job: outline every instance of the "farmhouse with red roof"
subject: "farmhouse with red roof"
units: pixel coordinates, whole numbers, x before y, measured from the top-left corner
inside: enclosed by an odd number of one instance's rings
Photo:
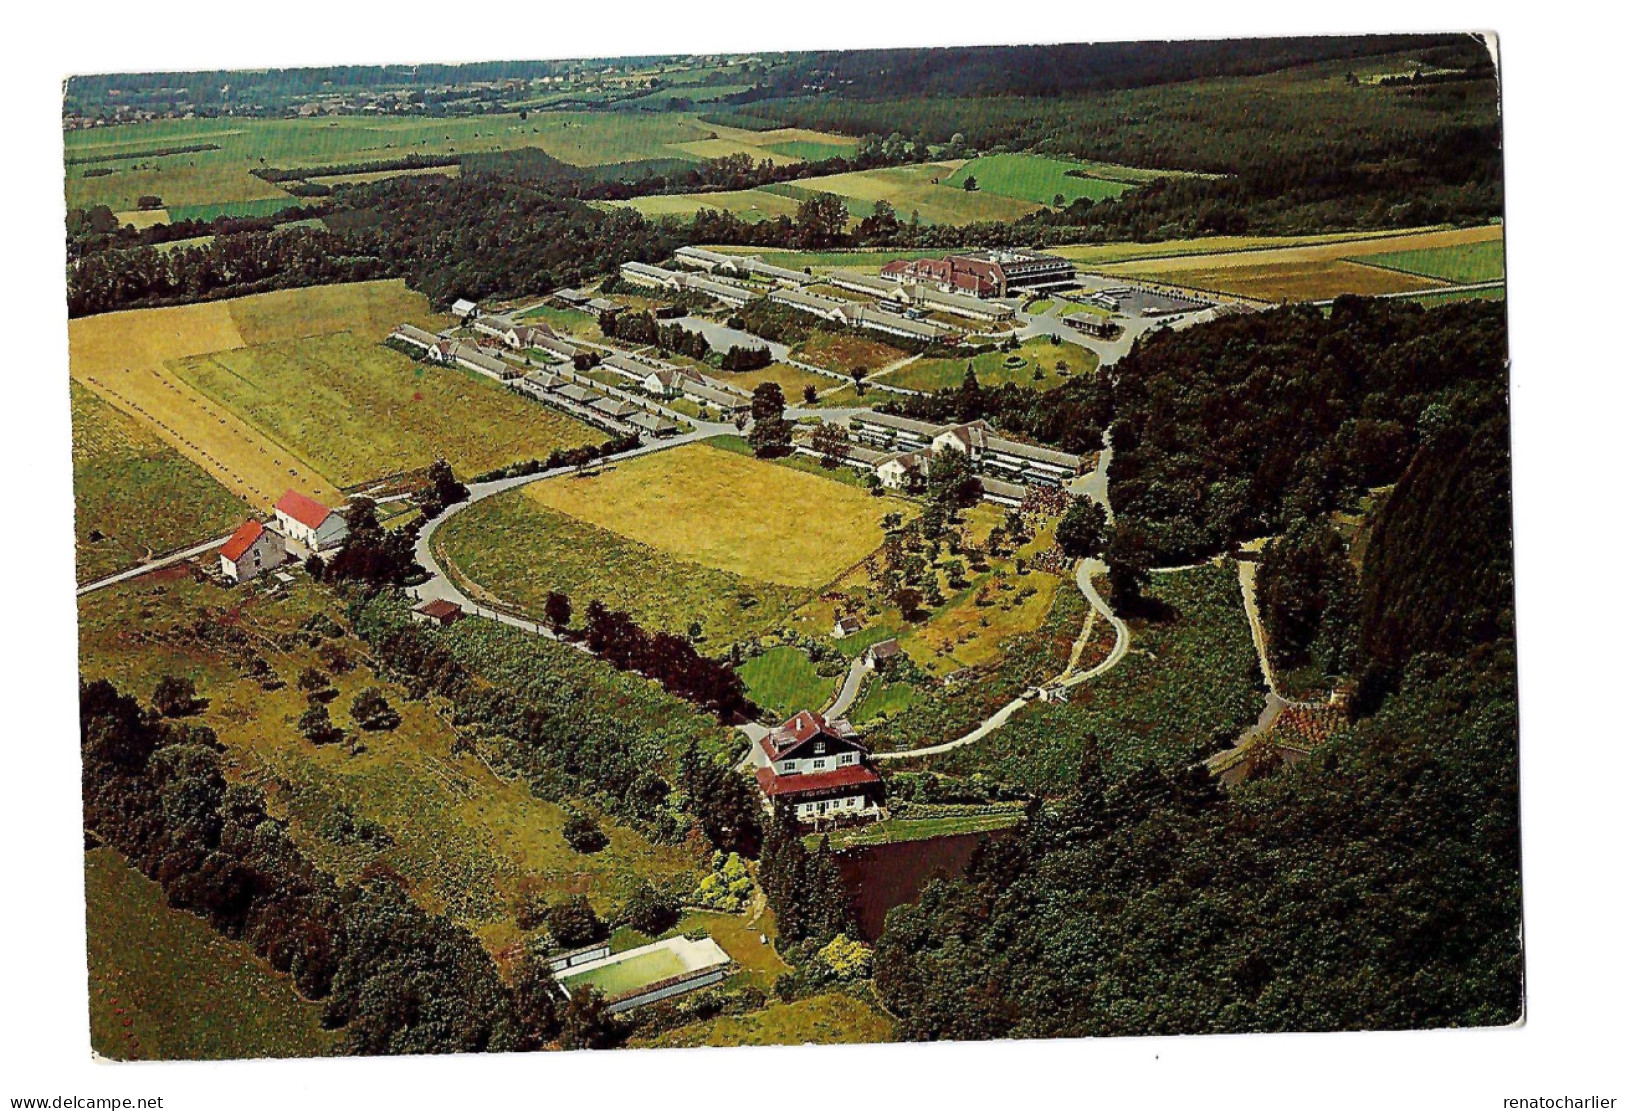
[[[268,528],[258,520],[251,519],[236,530],[220,551],[221,575],[234,582],[244,582],[252,579],[265,570],[278,566],[288,558],[284,538],[277,530]]]
[[[768,734],[759,742],[763,764],[755,772],[758,785],[769,805],[786,804],[798,820],[808,822],[831,818],[874,816],[883,794],[880,778],[867,763],[868,750],[857,739],[857,732],[845,719],[829,719],[805,709]]]
[[[290,490],[275,504],[274,513],[286,537],[312,552],[338,546],[348,534],[347,522],[341,514],[294,490]]]

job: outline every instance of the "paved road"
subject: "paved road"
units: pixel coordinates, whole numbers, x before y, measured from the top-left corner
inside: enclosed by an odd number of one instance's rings
[[[833,702],[821,712],[827,717],[843,717],[854,703],[864,680],[873,670],[865,660],[865,656],[861,655],[853,661],[846,677]]]
[[[83,596],[175,564],[220,547],[231,537],[232,533],[228,534],[169,555],[143,563],[124,571],[84,585],[77,588],[75,596]]]

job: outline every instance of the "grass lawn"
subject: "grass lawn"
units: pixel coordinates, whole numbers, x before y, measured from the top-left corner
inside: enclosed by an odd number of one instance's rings
[[[899,818],[834,832],[829,835],[832,848],[838,850],[861,846],[992,831],[1011,827],[1022,823],[1023,815],[1019,808],[999,813],[927,818]]]
[[[629,1044],[637,1048],[662,1048],[714,1046],[832,1044],[857,1044],[887,1042],[892,1038],[892,1022],[875,1007],[843,992],[830,992],[789,1003],[773,1002],[761,1010],[738,1016],[721,1016],[647,1037],[634,1038]]]
[[[103,846],[84,855],[91,1045],[98,1054],[116,1060],[213,1059],[322,1056],[338,1045],[338,1036],[320,1028],[321,1005],[300,1000],[289,978],[273,971],[243,944],[224,937],[198,917],[169,907],[159,885],[141,875],[113,850]]]
[[[523,489],[527,498],[664,552],[676,559],[693,561],[739,576],[800,589],[821,587],[876,549],[884,539],[879,522],[889,509],[887,502],[841,484],[701,444],[691,444],[617,464],[595,476],[533,483]]]
[[[1088,165],[1034,154],[1009,153],[982,156],[960,167],[947,180],[946,185],[962,188],[971,177],[975,178],[980,192],[1002,195],[1046,206],[1054,205],[1057,195],[1065,206],[1080,197],[1096,201],[1117,196],[1132,187],[1129,183],[1090,176],[1071,176],[1068,170],[1087,171]]]
[[[483,377],[458,369],[418,362],[382,344],[379,337],[339,332],[208,354],[177,362],[173,370],[180,380],[257,427],[267,440],[307,460],[335,486],[345,488],[388,475],[417,470],[442,457],[464,475],[599,440],[599,432],[546,406],[535,404]]]
[[[1498,238],[1448,246],[1386,252],[1364,256],[1358,260],[1366,264],[1461,284],[1471,284],[1501,280],[1505,277],[1504,241]]]
[[[1045,391],[1063,384],[1069,376],[1093,373],[1099,366],[1099,356],[1085,347],[1068,343],[1053,344],[1045,337],[1024,342],[1016,352],[990,351],[969,359],[922,359],[887,374],[878,380],[899,387],[929,391],[956,388],[964,381],[967,363],[974,367],[979,384],[985,389],[1011,382]]]
[[[909,683],[871,679],[866,684],[858,700],[847,716],[853,724],[860,726],[881,716],[894,717],[906,713],[920,693],[919,688]]]
[[[655,845],[629,826],[600,817],[610,845],[595,854],[576,853],[564,840],[565,809],[534,794],[522,779],[498,777],[478,753],[451,751],[457,733],[436,709],[373,673],[364,662],[346,674],[330,674],[337,694],[328,706],[335,725],[354,730],[347,711],[360,688],[378,686],[403,720],[396,729],[362,734],[365,750],[353,755],[341,745],[314,746],[299,734],[295,723],[307,705],[294,680],[307,666],[321,666],[315,651],[290,635],[314,612],[342,617],[342,607],[326,590],[301,578],[281,600],[158,575],[80,599],[80,669],[86,679],[106,677],[144,699],[165,673],[191,678],[208,705],[195,720],[214,728],[223,744],[227,778],[261,785],[274,814],[289,821],[291,834],[316,864],[344,883],[376,863],[401,875],[414,899],[471,927],[494,952],[518,939],[511,900],[528,890],[550,898],[585,892],[602,911],[617,905],[641,877],[696,882],[692,857],[682,848]],[[469,620],[452,630],[447,642],[476,673],[517,690],[543,659],[548,684],[533,697],[568,702],[572,713],[637,723],[639,742],[681,750],[685,738],[722,732],[647,681],[532,636],[522,651],[503,652],[484,643],[495,623]],[[196,626],[218,630],[229,624],[241,630],[287,686],[270,692],[243,676],[230,653],[185,631]],[[326,830],[340,805],[381,824],[391,839],[384,847],[334,841]],[[339,641],[354,661],[367,658],[364,643],[348,636]]]
[[[433,537],[437,553],[473,596],[508,604],[539,617],[549,590],[566,593],[580,614],[593,598],[630,613],[644,626],[686,635],[692,622],[699,621],[710,644],[701,644],[705,650],[778,627],[809,596],[808,592],[725,572],[673,555],[538,503],[520,490],[482,501],[457,515]]]
[[[874,371],[908,356],[906,352],[865,336],[816,329],[792,352],[799,360],[848,375],[858,369]]]
[[[842,676],[827,677],[820,675],[806,653],[794,647],[780,645],[746,661],[739,669],[753,701],[780,719],[786,719],[803,709],[819,710],[834,694]]]
[[[78,383],[71,383],[77,581],[86,582],[135,564],[150,556],[226,534],[250,515],[249,505],[135,419],[121,412]]]
[[[742,372],[708,371],[713,377],[748,392],[763,382],[771,381],[779,384],[789,405],[798,406],[805,404],[804,391],[809,385],[817,392],[838,388],[842,384],[835,379],[783,363],[774,363],[761,369]]]
[[[666,217],[687,220],[703,209],[728,212],[752,223],[784,216],[794,218],[801,203],[797,198],[773,193],[760,189],[734,191],[640,196],[629,200],[606,202],[606,206],[630,208],[651,219]]]

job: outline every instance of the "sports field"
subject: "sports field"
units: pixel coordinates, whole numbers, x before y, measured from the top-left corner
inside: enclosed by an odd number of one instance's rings
[[[879,547],[884,538],[879,522],[894,505],[847,486],[698,443],[641,457],[617,465],[594,477],[538,482],[525,487],[525,496],[538,504],[568,514],[669,554],[743,577],[800,589],[821,587]]]
[[[212,1059],[321,1056],[337,1046],[338,1036],[321,1028],[321,1005],[300,1000],[288,977],[277,974],[240,942],[230,940],[190,913],[169,908],[159,885],[141,875],[110,847],[89,851],[84,858],[91,1047],[97,1054],[116,1060]]]
[[[1058,196],[1064,206],[1079,198],[1098,200],[1114,197],[1133,187],[1128,182],[1093,176],[1090,165],[1031,154],[1012,153],[987,155],[960,166],[945,183],[961,189],[974,176],[978,191],[1010,197],[1040,205],[1053,205]],[[1080,177],[1067,171],[1091,174]]]
[[[678,955],[668,950],[655,949],[630,958],[573,976],[565,975],[560,981],[567,990],[589,985],[594,987],[607,998],[614,998],[649,984],[680,975],[688,970]]]
[[[175,362],[173,372],[184,383],[251,423],[266,439],[306,459],[331,483],[344,489],[374,479],[423,468],[436,459],[445,458],[459,474],[471,474],[601,439],[598,431],[467,371],[416,361],[381,344],[381,335],[338,332],[218,352]]]
[[[1345,293],[1368,295],[1425,291],[1446,285],[1441,279],[1365,264],[1374,257],[1412,256],[1417,252],[1501,242],[1502,229],[1497,225],[1311,245],[1235,251],[1118,263],[1099,267],[1101,273],[1268,301],[1323,300]]]
[[[250,507],[138,421],[118,410],[78,383],[71,383],[77,580],[82,583],[119,571],[150,557],[229,533],[250,514]]]

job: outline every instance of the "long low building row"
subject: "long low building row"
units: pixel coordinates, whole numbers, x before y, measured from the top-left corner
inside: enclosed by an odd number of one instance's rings
[[[908,339],[928,342],[942,340],[954,334],[950,328],[925,320],[914,320],[895,312],[853,301],[825,296],[798,289],[782,289],[768,293],[769,300],[834,323],[896,335]]]
[[[535,399],[555,406],[572,415],[589,420],[619,434],[631,431],[656,437],[675,435],[681,429],[677,423],[659,414],[650,412],[630,401],[612,397],[548,370],[538,370],[525,375],[513,385],[515,389]]]
[[[704,275],[677,271],[639,262],[627,262],[620,267],[620,274],[623,280],[648,288],[661,289],[673,292],[697,292],[734,307],[742,306],[758,295],[756,291]]]
[[[867,412],[851,416],[848,427],[853,439],[867,446],[918,458],[899,463],[887,473],[876,467],[884,483],[890,474],[896,486],[907,483],[907,472],[914,466],[928,469],[930,457],[948,449],[963,452],[979,475],[1014,485],[1060,486],[1081,474],[1086,462],[1082,456],[998,437],[986,421],[979,420],[956,425],[940,425],[879,412]]]
[[[743,256],[708,250],[700,247],[687,246],[677,249],[672,257],[677,264],[717,273],[753,276],[781,284],[795,286],[804,285],[814,280],[810,274],[767,263],[758,255]]]

